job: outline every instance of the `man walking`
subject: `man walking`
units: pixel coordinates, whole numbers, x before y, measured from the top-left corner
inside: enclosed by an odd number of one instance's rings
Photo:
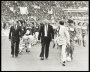
[[[39,41],[41,37],[41,45],[42,47],[40,55],[42,61],[43,59],[44,61],[44,53],[45,55],[46,60],[47,59],[49,54],[49,48],[50,42],[53,38],[54,40],[54,33],[53,29],[51,25],[49,25],[49,21],[48,20],[44,20],[44,25],[41,26],[39,33],[38,39]],[[45,49],[45,53],[44,52]]]
[[[12,57],[14,57],[14,54],[15,54],[15,57],[18,57],[18,53],[19,53],[20,30],[21,31],[21,27],[16,24],[19,22],[17,21],[17,23],[14,23],[14,25],[13,26],[11,26],[11,28],[10,28],[10,32],[9,32],[9,39],[11,41],[11,55],[12,55]],[[14,47],[16,48],[14,49]],[[14,51],[15,50],[15,51]],[[14,53],[15,52],[15,53]]]

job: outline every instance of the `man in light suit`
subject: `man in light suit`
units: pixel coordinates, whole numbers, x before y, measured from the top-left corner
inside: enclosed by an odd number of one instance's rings
[[[64,21],[61,21],[58,23],[60,24],[59,27],[58,31],[59,29],[58,33],[58,37],[57,37],[55,42],[57,43],[58,47],[60,50],[60,60],[63,66],[65,66],[66,62],[66,49],[67,47],[65,46],[70,45],[70,36],[68,30],[64,25]]]
[[[53,38],[54,40],[54,33],[53,28],[50,24],[49,26],[49,21],[48,20],[44,20],[44,25],[41,26],[39,32],[38,40],[40,40],[41,37],[41,45],[42,47],[40,55],[42,61],[43,59],[44,61],[44,53],[45,55],[46,60],[47,59],[49,54],[49,48],[50,42]],[[44,52],[45,49],[45,53]]]

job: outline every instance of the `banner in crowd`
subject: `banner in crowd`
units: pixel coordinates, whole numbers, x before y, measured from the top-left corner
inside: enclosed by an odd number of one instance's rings
[[[19,7],[20,9],[20,13],[23,14],[28,14],[28,12],[27,7]]]

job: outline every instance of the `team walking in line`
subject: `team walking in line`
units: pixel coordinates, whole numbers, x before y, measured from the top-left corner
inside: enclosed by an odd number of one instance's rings
[[[30,52],[30,48],[36,44],[41,43],[41,51],[40,56],[41,58],[39,59],[44,60],[45,58],[48,59],[49,55],[49,51],[50,49],[49,48],[51,40],[53,43],[53,48],[56,47],[60,50],[60,60],[63,66],[65,66],[66,62],[72,60],[73,60],[73,56],[74,48],[75,43],[79,43],[77,44],[79,45],[83,44],[84,48],[86,44],[85,38],[87,33],[87,28],[85,28],[86,24],[87,23],[83,23],[83,24],[82,28],[80,24],[82,23],[78,23],[78,26],[75,25],[74,21],[68,21],[66,25],[65,23],[62,19],[62,21],[59,21],[58,26],[55,30],[54,28],[50,22],[48,21],[50,20],[45,19],[45,20],[38,25],[39,26],[34,25],[34,23],[32,23],[32,26],[26,26],[26,25],[25,21],[19,20],[14,22],[12,26],[11,25],[9,35],[9,39],[11,42],[11,54],[13,58],[15,54],[15,57],[18,57],[18,55],[23,53],[23,49],[24,50],[28,53]]]

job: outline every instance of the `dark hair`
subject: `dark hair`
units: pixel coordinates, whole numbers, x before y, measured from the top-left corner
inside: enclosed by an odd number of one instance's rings
[[[60,26],[61,25],[64,25],[64,21],[59,21]]]
[[[22,24],[26,22],[23,20],[19,20],[17,21],[21,23]]]
[[[21,22],[25,24],[25,20],[24,20]]]
[[[19,23],[19,22],[22,23],[22,22],[23,21],[19,20],[16,22]]]
[[[69,19],[68,20],[67,22],[69,23],[73,23],[73,20]]]
[[[34,22],[31,23],[34,25]]]
[[[19,23],[19,20],[16,22]]]

